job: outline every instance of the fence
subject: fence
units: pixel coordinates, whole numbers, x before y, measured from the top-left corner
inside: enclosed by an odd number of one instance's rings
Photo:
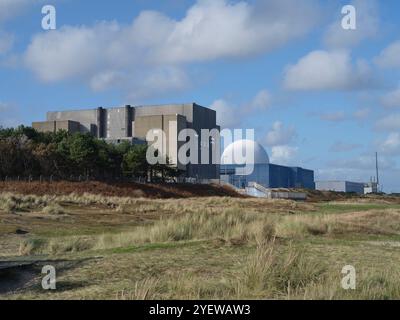
[[[100,181],[105,182],[128,182],[145,183],[147,182],[145,178],[138,178],[116,177],[97,177],[78,175],[80,176],[74,176],[72,175],[67,177],[49,176],[34,176],[8,176],[0,177],[0,182],[55,182],[59,181],[78,182]]]
[[[155,180],[151,182],[146,178],[140,177],[142,178],[116,177],[99,177],[85,176],[81,175],[77,176],[72,175],[67,177],[49,176],[35,176],[32,175],[28,176],[6,176],[0,177],[0,182],[32,182],[49,183],[62,181],[73,182],[85,182],[94,181],[115,183],[116,182],[137,183],[144,184],[149,183],[160,182],[171,184],[175,183],[184,184],[221,184],[221,181],[218,179],[203,179],[182,177],[166,179],[163,181]]]

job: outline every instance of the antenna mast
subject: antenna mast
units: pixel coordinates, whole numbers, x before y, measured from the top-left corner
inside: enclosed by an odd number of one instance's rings
[[[379,175],[378,160],[378,152],[376,152],[376,178],[377,186],[379,186]]]

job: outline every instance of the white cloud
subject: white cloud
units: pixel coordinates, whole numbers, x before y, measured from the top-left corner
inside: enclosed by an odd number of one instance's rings
[[[340,10],[336,16],[340,18],[338,19],[330,25],[324,37],[324,41],[327,46],[333,48],[349,48],[358,45],[361,41],[375,37],[378,33],[380,27],[379,8],[377,1],[373,0],[356,0],[349,3],[355,7],[356,11],[356,30],[346,30],[342,28],[342,20],[343,15],[340,14]]]
[[[217,124],[221,126],[221,128],[229,128],[233,129],[239,127],[242,119],[241,118],[237,113],[238,113],[237,107],[234,106],[228,103],[226,100],[222,99],[218,99],[211,104],[210,108],[216,111],[217,111]]]
[[[353,117],[358,120],[363,120],[367,118],[370,114],[371,110],[368,108],[362,108],[358,110],[357,110],[353,113]]]
[[[9,103],[1,102],[0,100],[0,127],[6,127],[4,128],[10,127],[14,127],[20,124],[20,122],[18,118],[18,108],[15,106]]]
[[[254,98],[251,104],[251,108],[255,110],[265,110],[269,108],[271,104],[272,100],[271,94],[266,90],[261,90]]]
[[[355,144],[343,142],[341,141],[337,141],[330,147],[330,151],[335,152],[345,152],[352,151],[359,148],[360,146],[359,144]]]
[[[0,55],[2,55],[10,51],[13,45],[14,41],[14,36],[11,34],[4,32],[0,30]]]
[[[400,41],[397,41],[391,44],[383,50],[382,51],[379,56],[375,58],[375,61],[380,67],[385,68],[396,68],[400,67]]]
[[[264,90],[259,91],[251,101],[242,105],[235,104],[225,100],[226,99],[220,99],[216,100],[211,104],[210,108],[217,111],[217,122],[221,127],[226,128],[240,128],[244,121],[255,114],[260,114],[260,112],[268,110],[271,104],[272,97],[268,90],[262,89]]]
[[[10,108],[11,107],[7,104],[3,102],[0,102],[0,112],[4,112],[9,110]]]
[[[285,128],[282,122],[276,121],[272,126],[272,130],[267,133],[266,138],[266,144],[269,146],[279,146],[286,145],[292,142],[292,141],[296,136],[296,132],[294,127],[291,127]]]
[[[395,132],[397,133],[390,133],[388,137],[382,142],[381,147],[381,152],[385,154],[392,155],[396,155],[400,154],[400,132]]]
[[[113,62],[112,53],[121,49],[113,38],[118,36],[121,31],[120,27],[115,23],[99,23],[94,28],[80,27],[65,27],[53,32],[42,33],[34,37],[32,42],[28,47],[25,58],[26,63],[42,81],[51,82],[85,75],[91,78],[104,72],[102,66],[109,67],[119,63],[119,57],[115,55],[115,61]]]
[[[231,2],[224,0],[200,0],[187,11],[182,20],[174,20],[161,13],[153,11],[144,11],[129,25],[123,25],[116,22],[100,22],[91,27],[85,26],[66,26],[51,32],[36,34],[25,53],[25,63],[42,81],[51,82],[73,79],[79,79],[89,84],[96,90],[129,84],[129,91],[144,89],[142,83],[155,84],[153,88],[147,87],[153,94],[157,92],[159,80],[154,81],[153,72],[167,76],[164,67],[174,71],[169,73],[172,77],[170,88],[181,87],[181,80],[185,78],[185,64],[225,58],[236,58],[270,51],[292,40],[302,36],[312,29],[318,19],[318,5],[316,1],[305,1],[300,4],[293,0],[258,1],[254,5],[243,1]],[[166,83],[171,79],[167,78],[161,82]]]
[[[363,170],[373,172],[375,172],[375,154],[371,152],[371,155],[361,155],[357,157],[353,158],[347,159],[334,160],[330,162],[331,167],[338,169],[342,169]],[[379,159],[379,167],[382,169],[393,169],[396,164],[392,159],[386,157],[380,156]]]
[[[105,71],[101,73],[99,73],[93,76],[90,80],[90,87],[91,87],[93,91],[102,91],[111,86],[118,83],[123,81],[124,79],[124,75],[115,71],[111,70],[112,71]]]
[[[152,72],[144,81],[142,91],[143,95],[151,95],[153,88],[157,88],[157,91],[162,93],[167,92],[173,90],[181,90],[189,87],[191,82],[185,71],[179,68],[171,67],[159,67]]]
[[[14,18],[20,14],[27,6],[33,4],[35,0],[0,0],[0,56],[5,54],[9,52],[12,48],[14,44],[14,34],[4,30],[4,24],[8,21]]]
[[[28,5],[35,3],[35,0],[0,0],[0,23],[3,23],[11,19],[20,14],[23,9]]]
[[[180,21],[176,22],[161,49],[160,54],[169,61],[176,62],[186,62],[210,60],[227,57],[239,57],[261,52],[269,51],[293,39],[303,35],[311,29],[318,17],[317,3],[313,1],[305,1],[300,3],[291,0],[271,1],[260,1],[253,5],[242,1],[237,3],[220,0],[203,0],[196,3],[187,13],[186,17]]]
[[[388,93],[382,97],[382,101],[381,101],[383,106],[390,108],[400,107],[400,87],[395,90]]]
[[[351,158],[335,159],[328,162],[326,168],[323,168],[316,170],[316,180],[340,180],[364,182],[370,181],[371,177],[375,177],[375,152],[371,151],[370,153],[357,156]],[[400,171],[397,166],[395,158],[389,153],[384,155],[381,148],[380,151],[379,157],[380,183],[384,191],[390,192],[395,190],[399,191],[399,186],[398,182],[400,177]]]
[[[294,127],[285,127],[282,122],[277,121],[272,125],[272,129],[267,133],[265,140],[266,144],[271,147],[271,156],[270,158],[272,163],[287,165],[291,164],[292,160],[297,154],[298,148],[293,146],[288,145],[294,140],[297,135]]]
[[[292,160],[296,155],[298,151],[298,148],[285,145],[281,145],[283,146],[275,146],[271,148],[272,153],[270,157],[270,159],[271,163],[287,165],[291,163]]]
[[[400,113],[396,114],[389,115],[377,121],[375,126],[377,130],[386,131],[393,131],[400,130]]]
[[[365,61],[357,61],[356,65],[352,64],[349,52],[340,50],[331,52],[325,51],[314,51],[299,60],[297,64],[288,66],[285,71],[284,80],[285,88],[293,90],[351,90],[371,86],[371,78],[370,69]]]
[[[346,117],[345,113],[341,111],[336,111],[338,112],[327,113],[321,114],[320,117],[321,120],[332,122],[340,122],[345,120],[346,118]]]

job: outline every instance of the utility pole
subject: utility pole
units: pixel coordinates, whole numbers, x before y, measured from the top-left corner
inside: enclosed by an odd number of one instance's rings
[[[377,188],[379,188],[379,175],[378,160],[378,152],[376,152],[376,176]]]

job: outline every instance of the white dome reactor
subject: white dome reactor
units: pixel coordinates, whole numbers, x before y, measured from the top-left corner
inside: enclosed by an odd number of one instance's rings
[[[221,160],[221,165],[234,165],[257,164],[269,164],[269,158],[267,153],[261,144],[257,142],[250,140],[239,140],[232,143],[227,147],[225,149],[222,155]]]

